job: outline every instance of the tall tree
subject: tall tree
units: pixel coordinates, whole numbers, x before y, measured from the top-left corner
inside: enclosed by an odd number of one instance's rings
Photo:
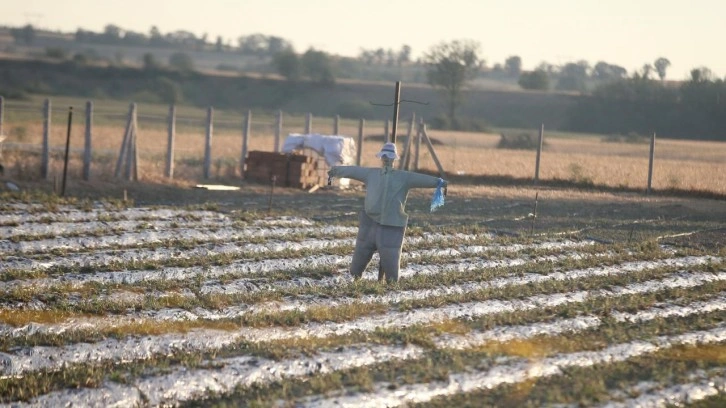
[[[592,71],[592,77],[598,80],[605,81],[624,79],[627,78],[627,70],[621,66],[615,65],[610,64],[603,61],[599,61],[594,67]]]
[[[21,42],[27,45],[31,45],[34,41],[36,37],[36,31],[32,25],[29,24],[21,28],[11,28],[10,32],[15,42]]]
[[[505,61],[504,69],[510,77],[516,78],[520,76],[521,72],[522,62],[521,57],[517,56],[509,56]]]
[[[428,52],[424,54],[423,61],[426,66],[428,83],[441,91],[445,96],[448,109],[448,118],[451,125],[456,125],[456,109],[462,102],[463,91],[468,81],[472,80],[478,71],[481,62],[479,57],[480,47],[478,42],[467,40],[455,40],[451,42],[443,42],[430,48]]]
[[[524,89],[533,90],[548,90],[550,86],[550,80],[548,75],[546,71],[539,69],[531,72],[526,72],[522,73],[517,83]]]
[[[666,77],[666,73],[667,69],[671,64],[669,60],[667,58],[661,57],[657,59],[656,59],[653,65],[660,79],[662,80]]]
[[[274,55],[272,63],[276,69],[278,73],[290,81],[295,81],[300,78],[302,69],[300,60],[292,48],[288,48],[288,49],[281,51]]]
[[[406,63],[410,62],[412,49],[409,45],[404,44],[401,48],[398,54],[398,60],[397,62],[399,66]]]
[[[313,81],[325,85],[333,85],[335,82],[335,77],[333,73],[332,64],[330,58],[327,53],[310,48],[301,56],[301,66],[306,75]]]
[[[586,82],[590,68],[588,62],[584,60],[581,60],[576,63],[571,62],[564,65],[561,69],[559,74],[560,76],[555,89],[570,91],[578,91],[582,92],[586,90]]]
[[[169,66],[179,71],[184,72],[189,72],[194,70],[194,64],[193,60],[189,54],[182,52],[176,52],[169,56]]]

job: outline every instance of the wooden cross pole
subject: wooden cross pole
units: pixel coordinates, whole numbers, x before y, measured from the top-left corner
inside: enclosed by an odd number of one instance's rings
[[[396,81],[395,89],[393,118],[391,137],[391,142],[395,144],[396,142],[397,127],[399,114],[400,97],[401,89],[401,81]]]

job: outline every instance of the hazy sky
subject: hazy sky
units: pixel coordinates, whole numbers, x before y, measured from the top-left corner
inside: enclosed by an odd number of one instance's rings
[[[668,79],[685,79],[693,67],[708,67],[720,78],[726,77],[726,53],[724,49],[724,34],[726,19],[726,0],[425,0],[211,0],[201,1],[179,0],[3,0],[0,25],[18,26],[30,23],[37,27],[72,32],[79,28],[100,31],[109,23],[134,31],[148,33],[151,26],[156,24],[163,33],[184,29],[200,36],[206,32],[212,41],[219,35],[235,44],[238,36],[256,33],[279,36],[292,42],[299,53],[311,46],[333,54],[357,56],[361,48],[392,48],[397,51],[404,43],[411,46],[415,58],[435,44],[456,39],[476,39],[482,46],[482,56],[490,66],[504,61],[510,55],[520,55],[525,69],[532,69],[543,60],[556,65],[583,59],[594,65],[598,60],[623,66],[630,72],[662,56],[671,60]]]

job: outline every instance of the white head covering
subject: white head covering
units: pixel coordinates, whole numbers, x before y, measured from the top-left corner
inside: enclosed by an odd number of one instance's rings
[[[390,142],[384,144],[381,150],[376,156],[377,158],[381,158],[385,156],[391,159],[398,159],[399,157],[397,153],[397,149],[395,144]]]

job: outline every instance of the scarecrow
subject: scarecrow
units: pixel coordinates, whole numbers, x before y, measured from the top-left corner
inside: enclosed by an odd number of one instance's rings
[[[385,279],[390,283],[398,281],[402,245],[408,218],[405,207],[409,190],[413,188],[436,188],[431,205],[431,212],[445,203],[442,189],[447,186],[447,182],[440,178],[418,173],[393,169],[393,161],[399,158],[395,143],[385,143],[377,156],[382,162],[382,168],[351,166],[333,166],[328,173],[330,177],[347,178],[363,182],[366,187],[366,193],[363,211],[359,213],[359,228],[350,273],[358,280],[370,262],[375,251],[379,251],[380,261],[379,280]]]

